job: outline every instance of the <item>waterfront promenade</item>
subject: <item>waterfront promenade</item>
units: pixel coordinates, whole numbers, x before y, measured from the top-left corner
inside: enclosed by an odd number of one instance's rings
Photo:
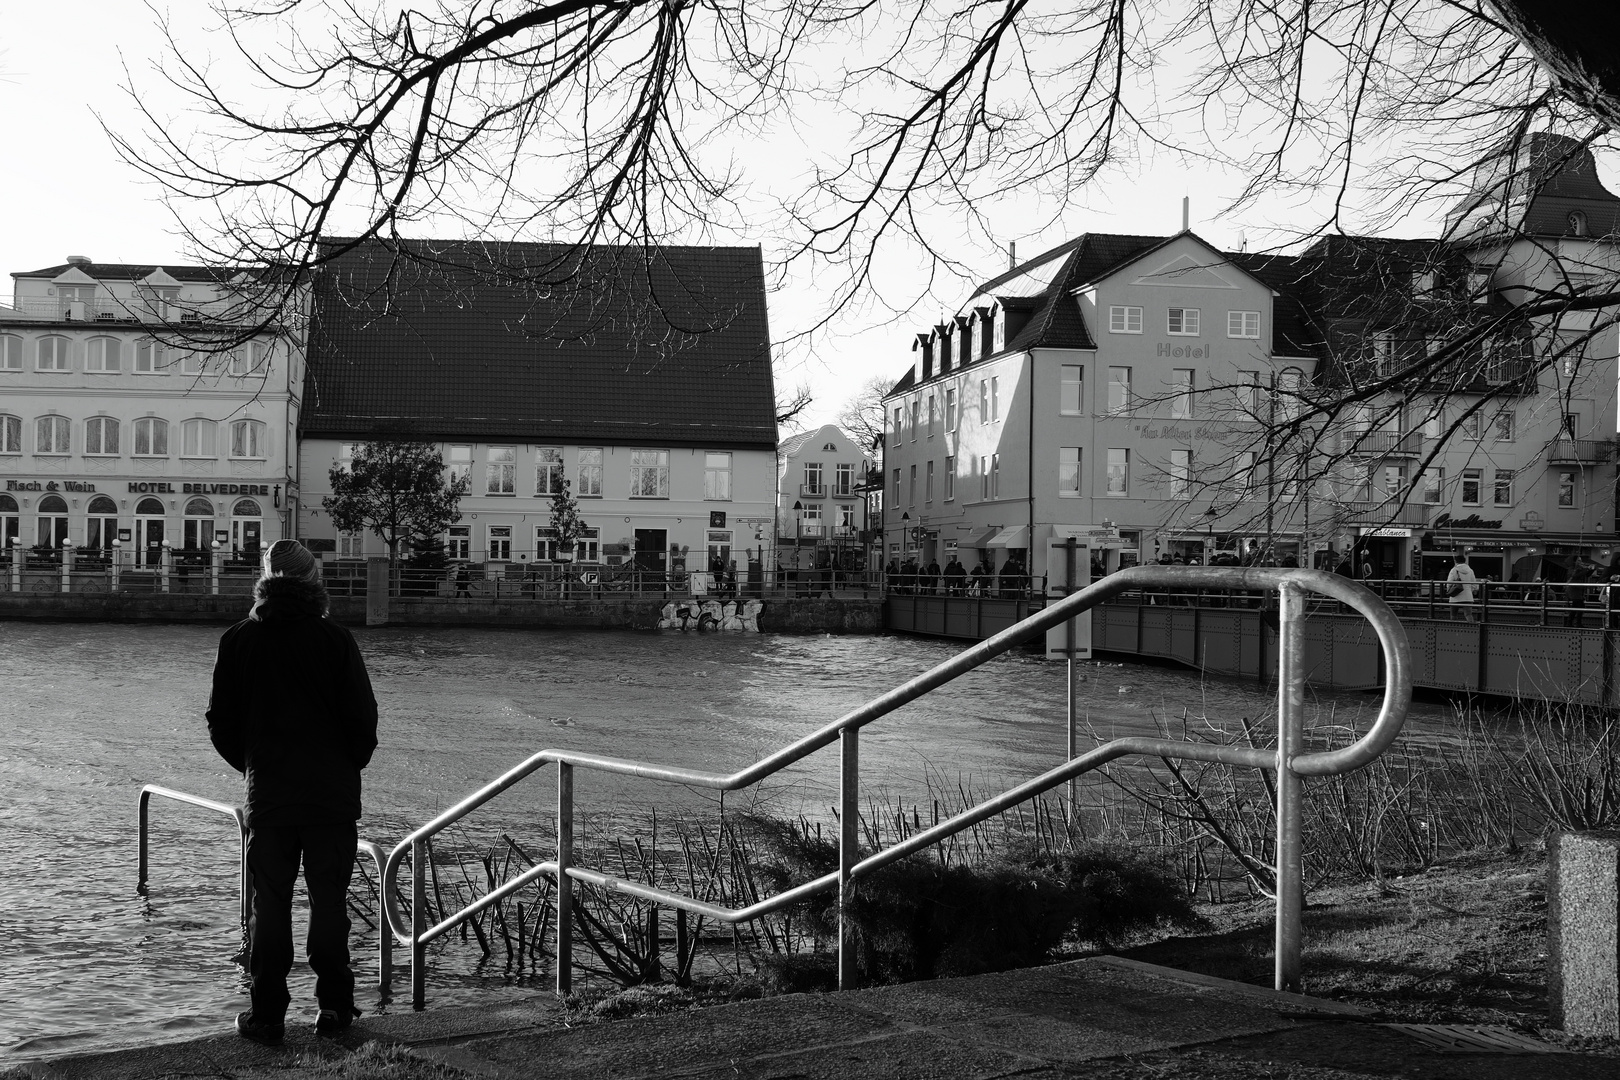
[[[1111,956],[1053,966],[839,993],[783,995],[703,1009],[591,1024],[570,1020],[557,999],[543,994],[523,1003],[365,1017],[339,1041],[316,1041],[304,1025],[291,1025],[281,1048],[258,1047],[226,1031],[189,1042],[33,1063],[23,1075],[50,1080],[112,1080],[207,1076],[246,1080],[304,1080],[337,1075],[341,1059],[369,1040],[404,1046],[419,1065],[398,1065],[388,1076],[627,1080],[631,1078],[806,1078],[893,1080],[996,1077],[1221,1080],[1270,1076],[1346,1080],[1377,1076],[1463,1080],[1609,1080],[1618,1061],[1604,1052],[1570,1053],[1521,1035],[1517,1052],[1455,1051],[1475,1034],[1468,1029],[1380,1024],[1354,1006],[1200,976]],[[1452,1050],[1441,1049],[1434,1039],[1451,1039]]]

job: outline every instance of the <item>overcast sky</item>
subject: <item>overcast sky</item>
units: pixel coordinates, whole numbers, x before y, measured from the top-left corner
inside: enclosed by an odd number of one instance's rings
[[[126,65],[163,114],[171,113],[147,67],[163,46],[152,13],[134,0],[85,0],[61,7],[28,0],[0,0],[0,115],[11,151],[0,178],[5,224],[0,233],[0,269],[9,274],[58,264],[70,253],[102,261],[155,262],[186,260],[168,211],[148,184],[118,160],[96,116],[124,131],[140,125],[122,85]],[[1086,230],[1168,234],[1180,228],[1182,196],[1192,197],[1192,228],[1219,247],[1275,243],[1288,227],[1310,228],[1310,214],[1271,204],[1235,219],[1216,216],[1239,187],[1240,178],[1213,174],[1165,155],[1115,172],[1052,213],[1038,217],[1017,203],[981,207],[996,235],[964,241],[963,257],[987,279],[1006,267],[1005,244],[1015,241],[1025,258]],[[780,351],[778,382],[809,380],[817,400],[807,419],[812,425],[831,421],[845,397],[871,374],[898,375],[910,361],[910,336],[965,300],[967,291],[950,282],[938,294],[911,307],[897,324],[876,308],[847,312],[826,334]],[[186,39],[189,58],[228,66],[242,63],[227,44],[205,33],[210,18],[201,0],[171,0],[163,6]],[[822,299],[811,280],[791,280],[770,299],[773,336],[782,341],[819,318]],[[1418,236],[1433,225],[1417,219],[1401,232]],[[907,267],[884,265],[900,285]],[[913,295],[919,288],[910,282],[892,295]]]

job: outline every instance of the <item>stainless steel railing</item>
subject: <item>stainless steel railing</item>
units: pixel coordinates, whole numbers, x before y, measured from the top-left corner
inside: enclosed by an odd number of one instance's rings
[[[237,827],[241,845],[239,912],[242,931],[242,949],[239,957],[245,964],[251,941],[251,922],[252,876],[247,859],[248,827],[246,811],[243,807],[153,784],[142,786],[138,799],[139,845],[137,890],[142,896],[148,893],[149,845],[149,803],[153,795],[217,812],[232,818]],[[378,955],[381,985],[386,988],[391,977],[393,938],[386,925],[379,925]],[[361,838],[357,844],[357,853],[371,859],[377,869],[380,890],[387,851],[382,845]]]
[[[543,875],[557,878],[557,992],[571,991],[572,884],[575,880],[730,924],[749,921],[823,891],[839,889],[841,905],[858,879],[1108,762],[1129,755],[1217,762],[1277,771],[1278,868],[1275,983],[1280,991],[1300,988],[1302,777],[1348,772],[1372,762],[1400,734],[1412,691],[1406,632],[1388,606],[1364,586],[1320,571],[1270,568],[1147,566],[1123,570],[1063,599],[746,768],[729,775],[550,748],[537,753],[409,834],[387,856],[380,889],[385,917],[398,942],[411,948],[413,1006],[424,1006],[427,943]],[[1279,731],[1276,751],[1148,738],[1115,739],[879,853],[858,859],[859,729],[1110,597],[1145,586],[1279,591]],[[582,768],[725,791],[747,787],[837,740],[841,756],[839,870],[744,908],[724,909],[683,895],[573,865],[573,771]],[[544,766],[557,764],[557,854],[431,927],[425,924],[426,844],[430,838]],[[1362,738],[1337,750],[1303,753],[1305,620],[1307,591],[1332,598],[1364,614],[1377,633],[1385,658],[1385,694],[1378,718]],[[855,978],[852,926],[840,916],[839,987],[852,987]],[[407,852],[411,858],[411,910],[408,916],[396,904],[397,878]]]

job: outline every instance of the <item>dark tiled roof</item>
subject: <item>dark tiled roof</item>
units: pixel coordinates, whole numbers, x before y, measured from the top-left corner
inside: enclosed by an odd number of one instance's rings
[[[101,280],[141,280],[159,268],[178,281],[215,282],[227,280],[238,272],[230,269],[183,265],[104,263],[92,262],[76,267],[89,276]],[[12,278],[39,278],[54,279],[77,265],[65,262],[58,265],[34,271],[12,273]]]
[[[775,406],[762,260],[759,248],[594,248],[586,252],[563,245],[422,241],[395,248],[370,243],[334,259],[317,279],[303,425],[305,435],[357,436],[388,431],[433,436],[775,449]]]

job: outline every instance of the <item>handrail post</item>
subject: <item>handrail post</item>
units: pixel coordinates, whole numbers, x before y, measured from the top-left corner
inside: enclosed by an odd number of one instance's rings
[[[573,853],[573,765],[559,762],[557,793],[557,867],[556,988],[557,996],[565,996],[571,993],[572,909],[572,879],[569,874]]]
[[[248,967],[250,963],[253,928],[252,909],[254,886],[253,876],[248,857],[249,837],[250,831],[247,825],[245,815],[239,812],[237,822],[240,832],[241,848],[240,901],[242,935],[241,937],[243,966]]]
[[[412,874],[411,950],[411,984],[413,1009],[420,1010],[425,1007],[425,962],[426,946],[424,935],[427,928],[426,915],[426,843],[421,839],[411,842]]]
[[[1277,910],[1275,932],[1275,990],[1299,992],[1303,896],[1301,809],[1303,780],[1292,768],[1292,759],[1303,750],[1305,619],[1304,591],[1289,581],[1279,585],[1278,682],[1276,897]]]
[[[138,849],[138,873],[137,892],[143,895],[147,892],[148,868],[148,829],[149,805],[151,792],[143,788],[138,799],[139,844]]]
[[[839,911],[838,990],[854,990],[857,980],[855,927],[849,913],[849,906],[853,902],[852,871],[858,861],[859,821],[859,728],[847,727],[840,732],[841,767],[840,782],[840,814],[838,891]]]

